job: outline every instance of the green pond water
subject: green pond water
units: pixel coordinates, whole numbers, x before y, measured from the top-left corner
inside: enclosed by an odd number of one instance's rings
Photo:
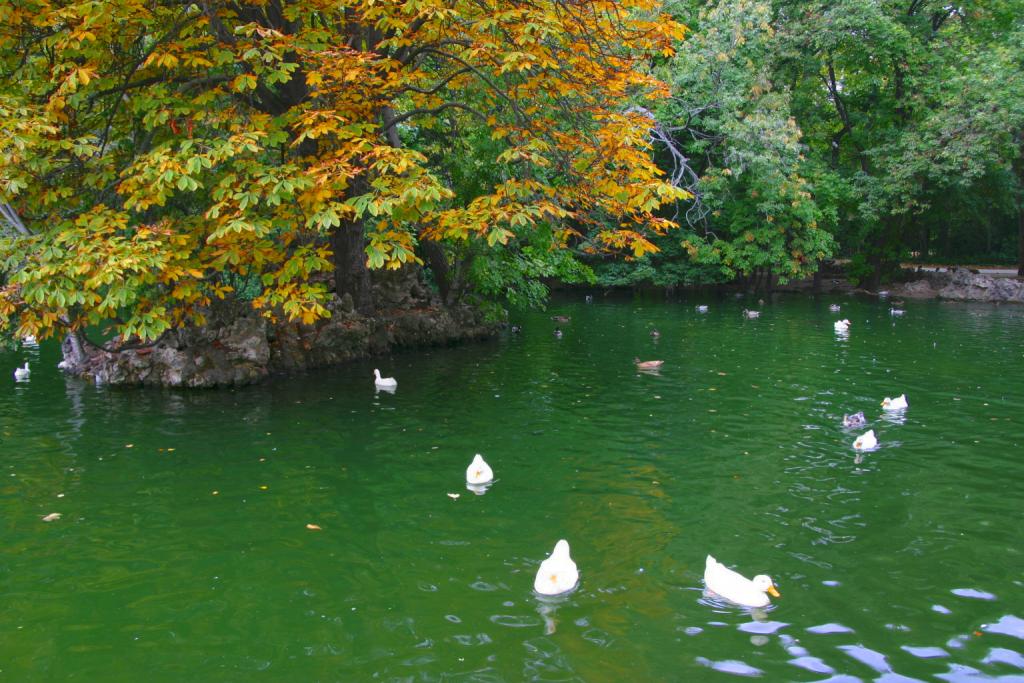
[[[556,301],[549,311],[515,315],[524,330],[483,344],[400,354],[235,390],[187,391],[98,387],[60,375],[56,344],[0,354],[7,380],[0,397],[0,679],[14,681],[710,681],[760,675],[763,680],[1024,680],[1024,307],[906,302],[906,316],[890,317],[886,301],[784,297],[767,302],[757,321],[740,314],[753,300],[604,301]],[[707,553],[746,574],[770,573],[782,594],[768,610],[745,610],[704,595],[702,576]],[[541,601],[531,590],[536,569],[560,537],[569,541],[582,578],[575,592]],[[857,458],[841,416],[863,409],[880,447]],[[493,465],[497,481],[481,496],[465,489],[464,469],[478,451]],[[882,415],[881,398],[906,392],[911,407],[904,414]],[[374,393],[372,368],[399,379],[397,393]],[[633,357],[666,361],[659,374],[637,372]],[[31,381],[15,384],[11,372],[26,359],[33,365]],[[847,339],[832,331],[839,316],[853,321]],[[551,314],[572,316],[556,339]]]

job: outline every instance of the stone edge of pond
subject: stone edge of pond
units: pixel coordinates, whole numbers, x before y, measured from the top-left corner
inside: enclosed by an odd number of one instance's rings
[[[70,338],[62,344],[64,359],[60,365],[64,373],[107,385],[206,388],[241,386],[257,383],[274,374],[289,374],[385,354],[397,349],[445,346],[495,337],[503,325],[486,321],[480,309],[468,305],[442,306],[428,290],[401,288],[401,294],[380,297],[376,315],[366,317],[353,310],[351,299],[335,297],[328,304],[331,316],[311,325],[279,319],[271,322],[243,302],[219,302],[207,312],[207,324],[168,331],[156,344],[110,351],[88,345],[82,354],[74,354]]]

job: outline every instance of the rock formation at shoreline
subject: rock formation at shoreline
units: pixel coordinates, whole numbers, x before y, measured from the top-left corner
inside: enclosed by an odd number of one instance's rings
[[[914,279],[894,285],[891,289],[892,294],[909,298],[937,298],[956,301],[1009,302],[1024,303],[1024,281],[1010,277],[995,277],[974,272],[966,268],[954,268],[946,272],[913,272]]]
[[[77,355],[68,339],[63,344],[65,372],[106,384],[187,387],[239,386],[259,382],[270,374],[300,371],[386,353],[393,349],[444,345],[494,336],[499,326],[485,321],[479,310],[470,306],[443,307],[415,270],[382,273],[373,283],[378,313],[370,318],[354,311],[350,297],[333,297],[328,306],[332,316],[309,326],[285,320],[269,321],[243,302],[221,302],[209,311],[206,325],[171,330],[153,345],[110,351],[87,346]]]

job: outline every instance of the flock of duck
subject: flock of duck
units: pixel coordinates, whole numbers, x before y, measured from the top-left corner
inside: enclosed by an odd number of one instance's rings
[[[771,578],[765,575],[758,575],[751,580],[732,570],[708,554],[706,561],[704,579],[707,590],[736,604],[752,607],[766,607],[770,602],[769,596],[780,597]],[[579,571],[571,556],[569,542],[560,538],[549,556],[540,565],[534,578],[533,588],[537,594],[545,596],[557,596],[571,591],[579,584]],[[466,471],[467,487],[476,490],[491,483],[494,478],[493,470],[480,454],[476,454]]]
[[[705,562],[704,583],[707,592],[740,606],[756,608],[767,607],[771,602],[770,597],[781,597],[771,577],[761,574],[749,579],[708,555]],[[535,575],[533,587],[536,593],[543,596],[557,596],[572,591],[579,583],[578,567],[572,558],[568,541],[560,539],[548,557],[542,561]],[[480,454],[476,454],[466,471],[467,488],[481,494],[494,479],[493,470]],[[870,450],[879,444],[872,429],[855,439],[853,446],[857,451]],[[886,397],[882,402],[883,409],[890,411],[905,410],[908,406],[905,394],[894,398]],[[395,378],[383,378],[378,369],[374,369],[375,389],[392,391],[398,386]],[[849,428],[864,427],[867,422],[862,411],[851,415],[843,415],[843,426]],[[664,365],[664,360],[644,360],[633,358],[636,369],[646,371],[657,371]],[[834,326],[837,333],[848,333],[851,321],[843,319],[835,322]],[[571,322],[570,316],[557,315],[550,318],[559,325]],[[744,318],[755,319],[760,316],[760,311],[743,309]],[[696,305],[695,310],[699,313],[708,313],[708,305]],[[564,332],[557,326],[553,333],[556,338],[562,338]],[[660,337],[660,332],[653,328],[649,334],[656,339]],[[903,311],[891,309],[892,315],[902,315]],[[838,313],[840,307],[834,304],[829,309]],[[515,334],[521,330],[517,325],[511,329]]]
[[[752,607],[764,607],[770,603],[768,595],[780,597],[770,577],[763,575],[756,576],[750,580],[707,555],[704,579],[707,590],[736,604]],[[569,542],[560,538],[549,556],[542,561],[535,575],[533,587],[536,593],[543,596],[557,596],[571,591],[579,584],[579,570],[571,556]],[[481,455],[477,453],[465,472],[467,488],[477,493],[483,493],[494,480],[494,471]],[[377,390],[394,391],[398,382],[392,377],[382,377],[379,370],[374,368],[374,385]],[[641,369],[658,369],[664,361],[637,361],[637,367]]]
[[[772,579],[762,574],[749,579],[708,555],[705,562],[704,581],[707,591],[733,603],[748,607],[764,607],[770,604],[770,597],[781,597]],[[549,556],[542,561],[535,576],[533,587],[537,594],[545,596],[560,595],[572,591],[579,583],[578,567],[571,557],[569,542],[560,538]],[[481,494],[494,480],[494,471],[480,454],[476,454],[466,471],[467,488]],[[872,429],[856,437],[852,447],[859,452],[877,448],[878,441]],[[397,389],[397,380],[393,377],[382,377],[379,369],[374,368],[374,385],[377,390],[393,392]],[[881,404],[885,411],[902,411],[908,409],[908,402],[904,393],[894,398],[886,397]],[[860,428],[867,424],[863,411],[843,416],[843,427],[848,428]],[[655,371],[662,367],[664,360],[641,360],[635,357],[634,362],[638,370]],[[31,375],[28,362],[13,373],[16,381],[27,381]],[[837,334],[846,335],[851,325],[849,319],[835,320],[834,327]],[[753,319],[759,317],[760,311],[743,309],[744,318]],[[567,316],[552,316],[553,321],[564,324],[572,320]],[[710,308],[706,305],[697,305],[697,313],[707,313]],[[903,310],[890,308],[891,315],[903,315]],[[27,338],[23,340],[26,345],[35,345],[35,338]],[[562,330],[556,326],[554,336],[562,338]],[[832,312],[838,312],[841,306],[834,304],[829,307]],[[661,337],[656,329],[650,332],[653,338]],[[520,330],[514,325],[513,333]]]
[[[771,577],[761,574],[749,579],[708,555],[705,562],[704,583],[707,592],[741,606],[757,608],[769,606],[770,597],[781,597]],[[569,543],[563,539],[557,542],[553,551],[540,565],[534,580],[534,590],[539,594],[549,596],[569,592],[578,585],[579,575],[577,566],[571,557]],[[486,485],[493,480],[493,471],[478,453],[466,471],[468,487]],[[853,448],[858,451],[867,451],[878,447],[878,440],[872,429],[855,438]],[[894,398],[885,397],[880,405],[886,412],[898,412],[906,410],[909,404],[904,393]],[[843,427],[848,428],[866,427],[867,421],[861,410],[853,415],[843,415]],[[634,357],[635,368],[644,371],[657,371],[664,365],[664,360],[643,360]],[[834,322],[834,329],[837,335],[846,337],[852,324],[847,318]],[[747,319],[760,318],[760,311],[743,309],[742,314]],[[569,316],[556,315],[551,317],[552,321],[562,324],[570,322]],[[904,310],[892,307],[889,313],[894,316],[903,316]],[[696,305],[695,310],[699,313],[708,313],[708,305]],[[562,338],[564,332],[557,326],[554,331],[555,338]],[[829,311],[836,313],[842,309],[838,304],[832,304]],[[660,332],[653,328],[649,334],[656,339],[660,337]],[[520,332],[519,328],[513,325],[513,332]],[[592,298],[587,296],[587,303],[592,303]],[[374,374],[379,379],[379,372]]]

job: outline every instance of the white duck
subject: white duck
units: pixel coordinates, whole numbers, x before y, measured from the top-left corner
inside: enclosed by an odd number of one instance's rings
[[[870,450],[876,448],[878,444],[877,439],[873,430],[870,430],[857,437],[853,444],[853,448],[856,450]]]
[[[25,335],[22,339],[22,344],[27,347],[38,347],[38,339],[33,335]]]
[[[473,460],[466,470],[466,479],[467,483],[477,485],[489,483],[493,480],[493,470],[483,458],[480,454],[476,454]]]
[[[760,311],[754,310],[743,309],[742,313],[746,318],[751,319],[757,319],[760,315]]]
[[[880,403],[884,410],[891,411],[902,410],[908,408],[908,403],[905,394],[902,394],[895,398],[891,398],[887,397]]]
[[[534,590],[540,595],[556,595],[564,593],[572,589],[577,585],[579,577],[577,566],[570,556],[570,550],[568,542],[564,539],[557,542],[550,556],[542,562],[535,577]]]
[[[765,575],[757,575],[751,580],[728,568],[709,554],[706,559],[706,566],[704,576],[705,585],[708,590],[729,601],[740,605],[752,607],[764,607],[770,604],[769,594],[774,597],[781,597],[771,578]]]
[[[844,320],[839,320],[834,323],[834,328],[836,332],[848,332],[851,322],[847,319],[842,319]]]
[[[709,309],[710,308],[706,305],[697,305],[696,307],[696,311],[700,313],[707,313]]]
[[[832,312],[840,312],[841,308],[841,306],[837,304],[831,304],[828,309]]]
[[[17,381],[24,381],[30,379],[30,373],[29,364],[27,361],[24,366],[15,369],[14,374],[14,379]]]
[[[375,387],[382,389],[393,389],[397,387],[397,381],[392,377],[382,378],[379,369],[374,368],[375,383]]]

